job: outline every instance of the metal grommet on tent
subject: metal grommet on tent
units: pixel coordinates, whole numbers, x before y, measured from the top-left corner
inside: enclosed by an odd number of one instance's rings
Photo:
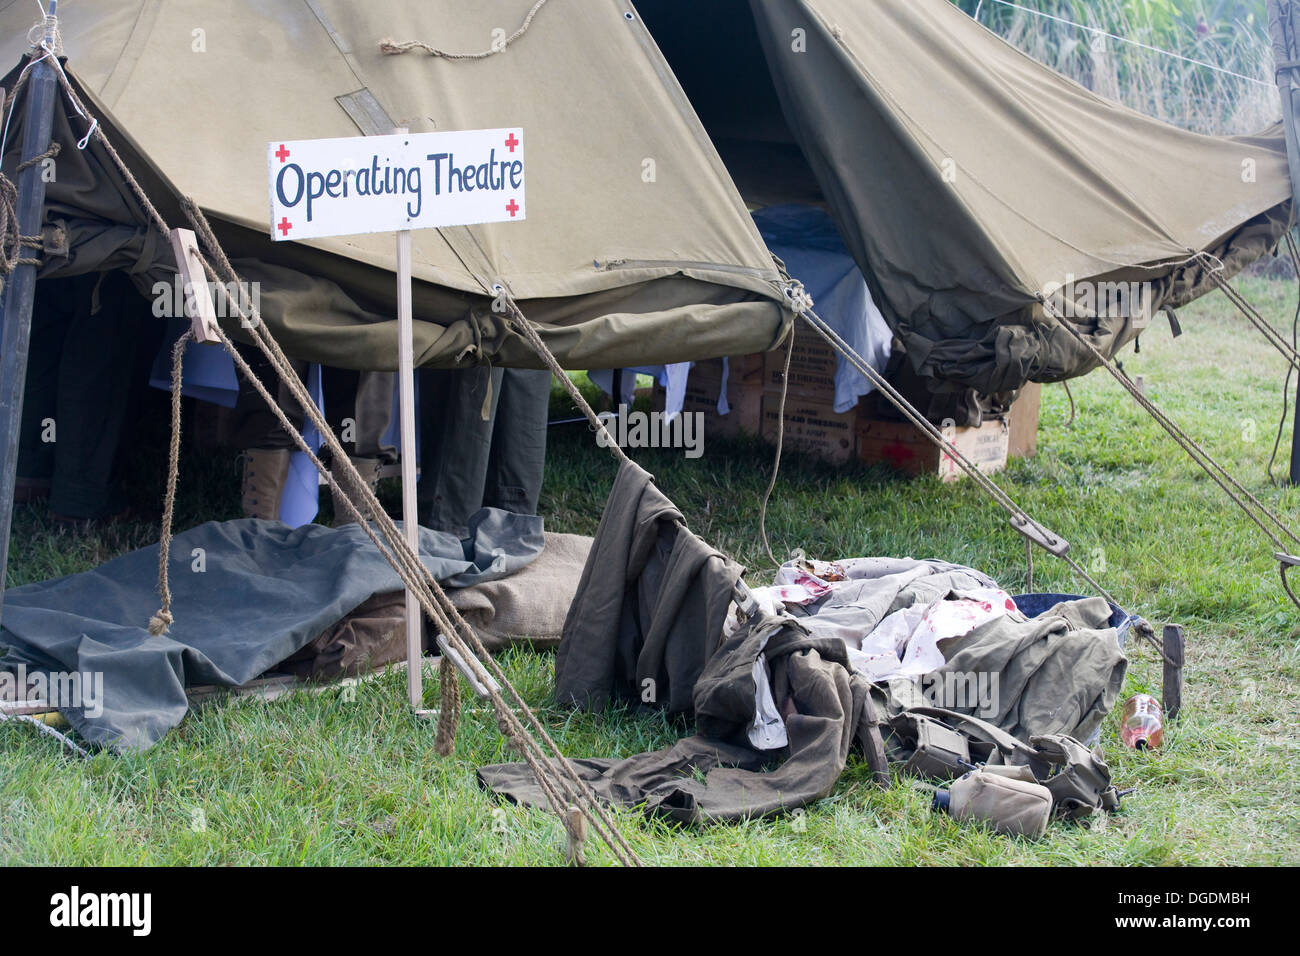
[[[635,19],[635,15],[630,11],[626,11],[624,14],[624,18],[629,21],[633,21]]]

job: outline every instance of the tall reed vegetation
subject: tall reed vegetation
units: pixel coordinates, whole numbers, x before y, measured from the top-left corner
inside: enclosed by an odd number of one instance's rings
[[[1146,114],[1196,132],[1219,134],[1256,133],[1281,119],[1280,101],[1273,79],[1273,59],[1264,0],[1015,0],[1020,9],[992,0],[955,0],[958,6],[1029,55],[1096,92]],[[1187,61],[1211,64],[1218,70]]]

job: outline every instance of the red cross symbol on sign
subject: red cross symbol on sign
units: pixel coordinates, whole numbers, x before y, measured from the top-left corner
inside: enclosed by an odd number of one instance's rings
[[[275,227],[281,230],[283,236],[287,236],[288,232],[292,227],[292,223],[288,222],[287,217],[282,217],[281,222]]]
[[[278,158],[281,163],[284,163],[290,154],[290,151],[282,144],[280,144],[279,149],[273,154]]]
[[[516,146],[520,144],[512,131],[505,141],[505,145],[509,148],[510,152],[514,152]]]
[[[506,206],[506,209],[512,218],[515,216],[519,208],[515,200],[512,198]]]

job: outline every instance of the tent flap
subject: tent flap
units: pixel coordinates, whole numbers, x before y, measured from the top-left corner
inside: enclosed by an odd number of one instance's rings
[[[1094,357],[1044,316],[1037,298],[1069,284],[1077,293],[1071,318],[1104,354],[1115,355],[1162,307],[1179,305],[1215,287],[1193,256],[1202,250],[1220,258],[1229,276],[1273,247],[1291,215],[1286,155],[1279,127],[1253,137],[1210,137],[1182,131],[1103,99],[1018,51],[946,0],[715,0],[708,4],[644,0],[639,5],[748,201],[765,204],[796,201],[825,203],[914,369],[937,391],[1000,394],[1033,381],[1053,381],[1083,374],[1093,367]],[[1086,291],[1119,282],[1141,286],[1146,316],[1090,307]]]
[[[1090,356],[1058,328],[1045,327],[1035,298],[1069,283],[1082,292],[1110,281],[1142,285],[1145,314],[1122,314],[1124,306],[1071,309],[1102,352],[1114,355],[1159,308],[1181,304],[1215,287],[1191,256],[1210,251],[1233,273],[1273,247],[1288,222],[1290,191],[1281,128],[1255,138],[1208,137],[1177,129],[1100,98],[1023,54],[943,0],[750,0],[754,16],[786,117],[859,261],[872,274],[917,370],[948,383],[991,393],[1080,374],[1094,366]],[[791,36],[799,28],[806,34],[806,53],[792,49]]]

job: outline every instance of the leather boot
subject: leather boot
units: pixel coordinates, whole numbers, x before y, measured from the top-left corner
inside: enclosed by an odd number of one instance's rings
[[[242,505],[245,517],[279,521],[279,506],[289,472],[291,453],[289,449],[246,449],[243,454]]]
[[[382,461],[377,458],[361,458],[349,456],[348,458],[372,493],[377,489]],[[373,520],[373,515],[362,499],[362,495],[353,489],[342,469],[332,464],[331,474],[337,484],[348,496],[367,520]],[[334,526],[336,527],[355,522],[355,517],[336,491],[331,489],[334,511]]]

